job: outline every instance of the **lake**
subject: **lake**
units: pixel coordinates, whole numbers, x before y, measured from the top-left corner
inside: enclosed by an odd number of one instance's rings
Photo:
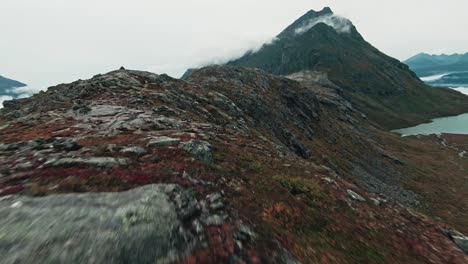
[[[422,124],[412,127],[395,130],[393,132],[399,133],[403,136],[417,135],[422,134],[438,134],[442,133],[463,134],[468,134],[468,113],[467,113],[456,116],[433,119],[430,123]],[[423,77],[420,79],[430,85],[450,88],[468,95],[468,83],[466,83],[466,76],[468,76],[468,72],[460,72],[456,73],[447,73]],[[434,88],[437,89],[445,89],[443,88]]]
[[[412,127],[395,130],[392,131],[403,135],[404,136],[416,135],[423,134],[438,134],[442,133],[463,134],[468,134],[468,113],[467,113],[456,116],[433,119],[431,123],[422,124]]]

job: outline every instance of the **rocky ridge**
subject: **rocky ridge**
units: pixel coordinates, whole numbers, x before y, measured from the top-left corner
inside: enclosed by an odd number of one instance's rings
[[[468,257],[457,246],[460,235],[448,236],[445,225],[403,206],[417,208],[426,206],[419,196],[402,184],[402,168],[407,163],[379,141],[383,133],[340,95],[340,88],[321,73],[306,72],[286,78],[274,76],[260,70],[223,66],[213,66],[194,71],[185,81],[151,73],[123,69],[72,83],[59,85],[32,97],[6,102],[0,113],[0,188],[2,210],[8,217],[1,219],[2,231],[8,239],[0,243],[1,254],[11,263],[32,258],[28,252],[42,257],[44,261],[92,262],[107,257],[113,263],[132,261],[143,263],[165,262],[194,263],[313,263],[318,261],[332,263],[422,263],[430,261],[438,263],[465,263]],[[82,252],[94,224],[103,228],[104,235],[95,235],[95,245]],[[73,246],[58,255],[47,253],[55,252],[54,247],[67,240]],[[39,225],[48,221],[54,223],[43,237]],[[29,250],[15,252],[10,249],[21,246]],[[35,226],[30,224],[34,217],[42,221]],[[110,241],[118,247],[100,247]],[[98,221],[93,217],[97,214],[106,215]],[[69,240],[78,231],[82,236]],[[157,247],[146,248],[157,240]],[[83,217],[84,208],[91,213]],[[46,242],[48,236],[54,243]]]

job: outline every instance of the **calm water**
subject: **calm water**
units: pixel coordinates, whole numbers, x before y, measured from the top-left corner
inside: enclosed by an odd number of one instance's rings
[[[456,116],[433,119],[431,123],[421,124],[417,126],[413,127],[395,130],[393,132],[399,133],[403,136],[406,136],[422,134],[446,133],[461,134],[468,134],[468,113]]]
[[[431,123],[421,124],[413,127],[396,130],[392,131],[398,133],[403,135],[401,136],[406,136],[422,134],[436,134],[443,133],[464,134],[468,134],[468,113],[457,116],[433,119]],[[432,82],[437,81],[446,75],[451,73],[446,73],[437,75],[424,77],[420,79],[428,83]],[[455,87],[448,85],[448,87],[468,95],[468,84],[462,84],[461,87]]]

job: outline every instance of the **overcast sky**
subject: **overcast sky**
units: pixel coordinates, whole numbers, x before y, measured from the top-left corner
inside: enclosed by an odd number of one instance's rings
[[[329,5],[335,13],[351,19],[363,36],[372,44],[387,54],[402,60],[419,52],[440,53],[468,53],[468,20],[465,15],[468,10],[468,0],[336,0],[332,1],[310,0],[68,0],[0,0],[0,74],[29,84],[34,88],[43,88],[63,82],[70,82],[80,78],[88,78],[98,73],[104,73],[122,66],[128,68],[153,71],[179,77],[186,68],[214,61],[221,61],[240,55],[245,51],[271,39],[283,29],[310,9],[319,10]]]

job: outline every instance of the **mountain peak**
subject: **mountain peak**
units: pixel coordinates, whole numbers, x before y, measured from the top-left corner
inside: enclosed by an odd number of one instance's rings
[[[302,34],[319,24],[325,24],[331,27],[338,33],[351,33],[353,30],[353,25],[351,21],[343,17],[335,15],[332,10],[328,7],[324,7],[321,11],[310,10],[305,14],[298,19],[292,24],[288,27],[278,36],[279,38],[288,36],[291,37],[298,34]]]
[[[298,20],[305,19],[309,19],[318,17],[326,15],[332,15],[334,14],[330,7],[325,7],[320,11],[316,11],[312,9],[308,11],[305,15],[304,15]]]
[[[325,7],[321,10],[323,11],[319,11],[323,13],[325,12],[333,14],[333,12],[330,7]]]
[[[328,73],[329,80],[341,88],[345,97],[355,103],[357,108],[363,112],[372,120],[389,129],[414,125],[434,117],[433,107],[443,108],[446,113],[451,111],[453,105],[444,99],[455,95],[449,91],[433,89],[425,86],[409,68],[395,59],[384,54],[367,42],[359,33],[350,20],[336,15],[328,7],[319,12],[309,11],[284,30],[273,44],[264,45],[258,52],[248,53],[242,57],[229,62],[229,65],[263,69],[270,73],[280,75],[288,75],[304,71],[318,71]],[[421,100],[421,96],[415,97],[411,107],[402,107],[401,95],[408,94],[421,94],[425,101]],[[456,113],[462,112],[466,109],[466,104],[458,104]],[[460,96],[459,102],[468,100]]]

